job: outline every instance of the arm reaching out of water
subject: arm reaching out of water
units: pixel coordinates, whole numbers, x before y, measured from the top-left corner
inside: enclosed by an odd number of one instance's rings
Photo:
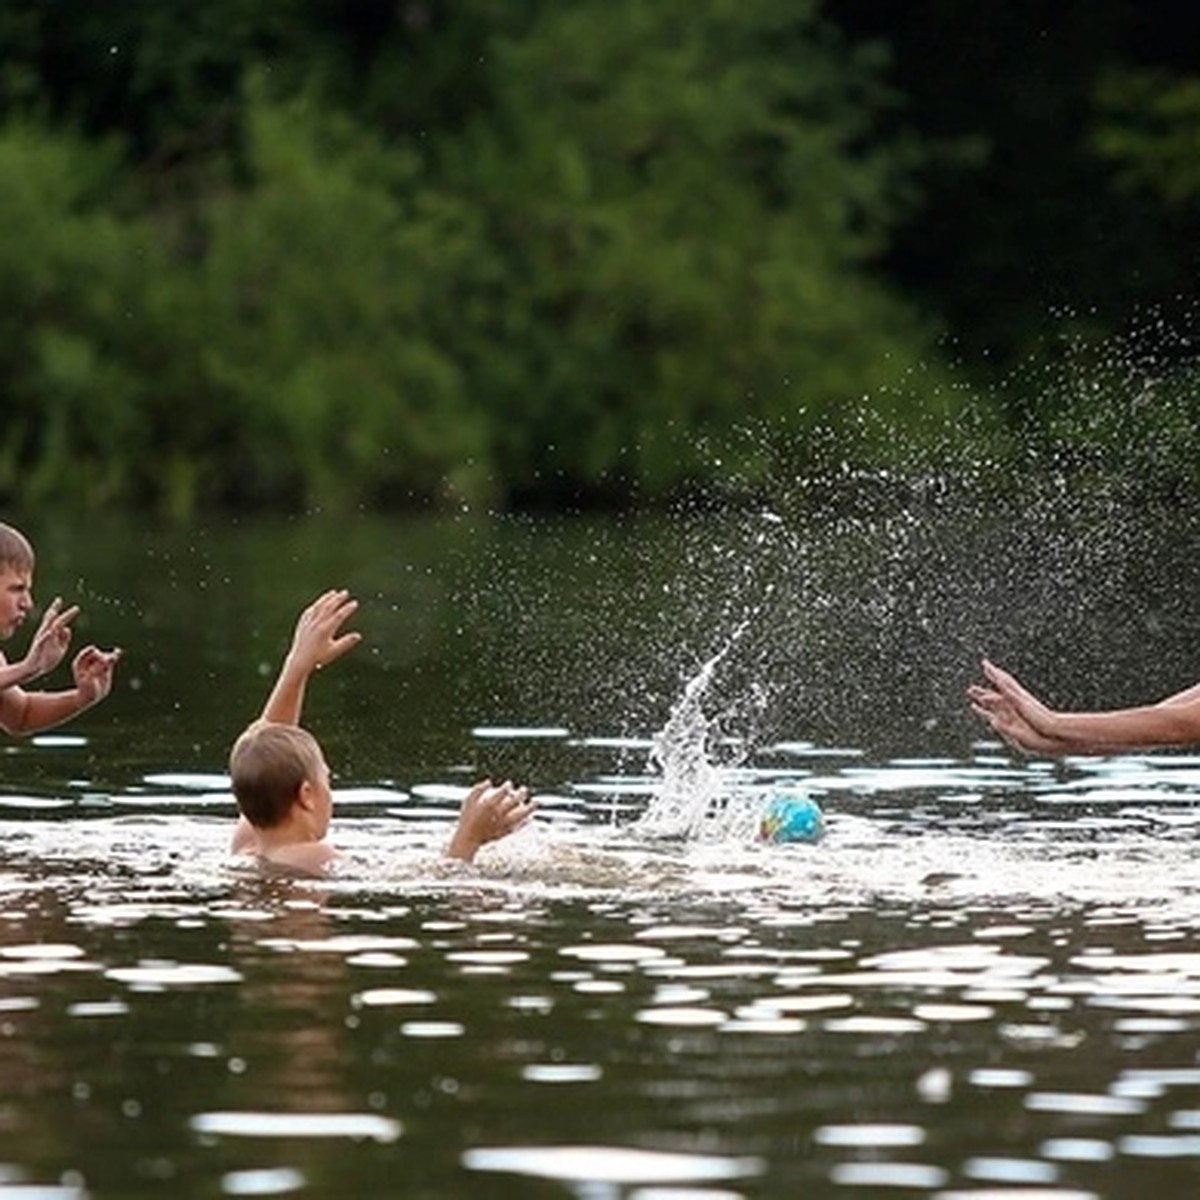
[[[486,843],[500,839],[514,832],[528,821],[535,809],[525,787],[514,787],[510,781],[496,787],[487,778],[474,786],[464,799],[455,830],[445,851],[445,857],[471,861],[480,847]]]
[[[970,707],[1008,744],[1025,752],[1058,755],[1076,752],[1105,752],[1129,749],[1200,744],[1200,685],[1196,685],[1151,705],[1095,712],[1067,712],[1050,709],[1012,675],[985,659],[982,667],[987,683],[968,688]]]

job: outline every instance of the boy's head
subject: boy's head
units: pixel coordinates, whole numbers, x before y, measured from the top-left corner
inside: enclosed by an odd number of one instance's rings
[[[0,568],[8,567],[18,571],[32,572],[35,559],[33,548],[27,538],[15,528],[5,523],[0,523]]]
[[[10,637],[33,608],[32,579],[34,564],[34,552],[29,542],[17,529],[0,522],[0,640]]]
[[[240,811],[250,824],[258,828],[272,828],[283,823],[295,807],[311,798],[323,811],[318,812],[319,835],[323,838],[329,815],[329,786],[328,769],[319,744],[311,734],[298,726],[256,720],[235,742],[230,755],[230,773],[232,789]]]

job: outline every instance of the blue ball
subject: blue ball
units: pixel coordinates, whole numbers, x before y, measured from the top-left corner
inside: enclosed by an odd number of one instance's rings
[[[795,793],[777,792],[769,795],[761,817],[759,834],[762,841],[777,843],[811,843],[819,841],[824,832],[824,818],[820,806],[810,798]]]

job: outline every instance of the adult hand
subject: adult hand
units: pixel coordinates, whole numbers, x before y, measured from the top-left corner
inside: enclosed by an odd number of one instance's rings
[[[989,661],[984,659],[983,670],[991,686],[973,685],[967,690],[972,709],[1008,744],[1024,752],[1061,753],[1068,747],[1053,731],[1055,714],[1013,676]]]

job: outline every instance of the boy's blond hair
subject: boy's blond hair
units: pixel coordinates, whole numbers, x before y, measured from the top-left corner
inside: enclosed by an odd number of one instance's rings
[[[0,567],[9,567],[21,571],[33,570],[35,558],[33,548],[28,540],[20,531],[8,524],[0,523]]]
[[[261,721],[255,722],[242,733],[232,747],[229,764],[232,789],[240,811],[250,824],[258,828],[270,828],[283,822],[297,800],[302,784],[319,779],[324,760],[319,744],[309,732],[297,726]]]

